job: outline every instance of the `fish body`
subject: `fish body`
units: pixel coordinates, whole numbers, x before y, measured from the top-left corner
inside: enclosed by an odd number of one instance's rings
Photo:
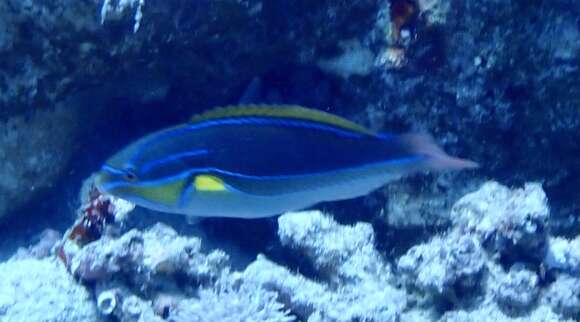
[[[190,122],[150,134],[130,145],[109,159],[98,174],[97,185],[100,190],[154,210],[203,217],[230,217],[251,218],[268,217],[288,211],[303,209],[320,202],[347,199],[365,195],[389,182],[412,172],[431,169],[461,169],[475,166],[474,162],[450,157],[423,135],[392,135],[376,133],[347,120],[328,113],[296,106],[266,106],[254,105],[219,108],[194,117]]]

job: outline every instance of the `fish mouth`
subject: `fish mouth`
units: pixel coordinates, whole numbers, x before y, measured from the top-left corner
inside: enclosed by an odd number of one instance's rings
[[[98,191],[99,191],[102,193],[107,192],[105,188],[104,190],[104,184],[106,181],[106,176],[108,175],[101,170],[95,175],[94,180],[94,185]]]

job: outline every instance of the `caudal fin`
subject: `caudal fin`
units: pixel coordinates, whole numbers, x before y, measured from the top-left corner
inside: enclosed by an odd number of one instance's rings
[[[444,170],[459,170],[480,167],[477,163],[469,160],[453,157],[449,155],[444,151],[434,142],[432,138],[427,135],[419,134],[403,134],[398,138],[415,154],[421,154],[427,156],[426,165],[429,169]]]

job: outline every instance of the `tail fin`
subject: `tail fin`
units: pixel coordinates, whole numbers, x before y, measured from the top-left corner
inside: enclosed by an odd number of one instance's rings
[[[421,154],[427,156],[426,164],[428,168],[439,170],[457,170],[480,167],[477,163],[469,160],[453,157],[449,155],[436,144],[430,136],[422,134],[404,134],[399,137],[402,143],[410,148],[411,151],[416,154]]]

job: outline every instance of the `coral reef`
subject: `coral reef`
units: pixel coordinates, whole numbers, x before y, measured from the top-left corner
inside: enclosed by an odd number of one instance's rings
[[[71,274],[83,282],[93,285],[98,308],[102,314],[116,317],[121,321],[209,321],[237,321],[242,317],[249,321],[287,321],[291,320],[282,304],[276,301],[277,294],[250,284],[229,271],[228,257],[223,251],[215,250],[206,255],[201,252],[201,242],[199,238],[192,237],[188,238],[180,236],[171,228],[159,223],[145,231],[131,230],[118,238],[105,236],[78,249],[66,244],[75,243],[67,238],[63,249],[68,260]]]
[[[398,259],[397,268],[410,292],[410,296],[417,299],[417,310],[432,309],[435,303],[448,302],[452,308],[441,317],[441,321],[557,321],[577,318],[574,301],[564,301],[566,290],[572,290],[570,279],[563,274],[554,285],[544,286],[546,270],[557,272],[570,272],[569,241],[547,243],[548,229],[547,224],[549,213],[546,196],[540,185],[530,183],[519,189],[510,189],[495,182],[486,182],[476,191],[458,200],[452,208],[453,227],[445,234],[433,237],[430,241],[412,247]]]
[[[328,214],[315,210],[282,214],[278,219],[278,237],[285,257],[271,258],[261,254],[241,271],[231,269],[228,254],[218,249],[204,252],[200,238],[182,236],[169,226],[157,223],[144,230],[134,229],[125,232],[121,221],[127,217],[125,210],[118,213],[118,219],[103,223],[101,234],[95,239],[85,240],[69,237],[74,228],[53,248],[55,232],[46,232],[35,246],[20,251],[5,265],[9,280],[24,278],[25,271],[14,274],[12,264],[52,266],[51,278],[61,279],[65,269],[93,294],[90,313],[123,321],[293,321],[489,321],[571,321],[580,318],[579,286],[575,241],[551,236],[547,227],[537,228],[548,220],[549,212],[546,197],[540,185],[530,183],[521,188],[510,189],[495,182],[487,182],[476,191],[466,195],[453,205],[453,226],[446,232],[411,247],[400,257],[387,257],[389,245],[377,245],[375,227],[368,223],[340,224]],[[92,206],[98,206],[104,200],[116,204],[109,196],[96,195],[87,187],[86,197]],[[0,304],[2,314],[22,314],[9,304]],[[290,268],[283,258],[300,258],[298,270]],[[115,218],[115,209],[131,209],[129,208],[95,207]],[[82,206],[80,213],[82,219],[91,207]],[[58,256],[41,257],[51,248]],[[511,243],[497,242],[509,236]],[[40,289],[48,286],[38,280]],[[393,234],[405,234],[403,229]],[[55,258],[66,264],[60,266]]]
[[[449,153],[476,160],[483,166],[476,172],[425,175],[394,183],[364,199],[324,206],[325,212],[312,211],[284,214],[278,220],[278,244],[240,271],[232,271],[225,251],[203,249],[202,238],[181,235],[164,223],[141,229],[126,227],[123,218],[133,206],[94,190],[88,183],[83,191],[76,222],[56,246],[60,234],[49,230],[31,247],[21,248],[15,256],[0,266],[0,321],[97,321],[102,318],[123,321],[234,321],[240,317],[256,321],[580,321],[579,284],[580,272],[579,155],[580,37],[578,26],[580,7],[575,0],[501,1],[426,0],[290,1],[236,0],[225,1],[63,0],[46,1],[8,0],[0,2],[0,223],[24,205],[48,219],[57,214],[42,207],[51,202],[70,209],[68,195],[46,201],[44,193],[72,174],[84,177],[120,144],[153,129],[185,120],[196,111],[237,101],[249,83],[261,82],[252,100],[257,102],[292,103],[327,109],[381,131],[430,133]],[[348,215],[350,225],[339,224],[345,218],[332,213]]]

